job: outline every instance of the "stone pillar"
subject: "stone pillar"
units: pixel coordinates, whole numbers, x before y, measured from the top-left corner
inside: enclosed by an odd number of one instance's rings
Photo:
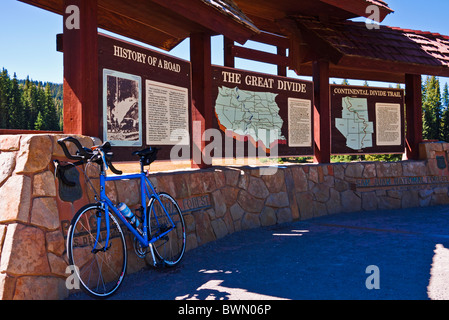
[[[0,300],[62,299],[69,295],[65,285],[67,262],[65,252],[65,244],[61,228],[57,200],[57,192],[53,165],[51,161],[53,156],[62,154],[62,150],[55,141],[62,136],[38,135],[5,135],[0,137]],[[88,146],[90,138],[86,138],[83,142]]]

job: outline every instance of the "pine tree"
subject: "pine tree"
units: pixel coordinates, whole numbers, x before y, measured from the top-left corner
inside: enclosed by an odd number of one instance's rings
[[[423,139],[432,139],[441,140],[441,94],[439,81],[437,77],[433,76],[431,77],[427,77],[423,96]]]
[[[1,73],[0,74],[0,128],[7,129],[8,129],[8,107],[10,91],[10,83],[11,81],[7,70],[3,68]]]
[[[47,130],[58,131],[59,129],[59,120],[56,108],[54,99],[52,97],[49,83],[47,83],[45,87],[45,101],[44,108],[45,112],[44,115],[45,129]]]
[[[38,100],[39,102],[38,96],[38,92],[37,87],[33,84],[31,82],[28,93],[28,100],[30,112],[28,122],[28,128],[32,130],[34,130],[35,126],[35,124],[39,111]]]
[[[13,129],[22,129],[24,126],[24,110],[22,98],[22,91],[20,87],[19,88],[19,83],[15,72],[13,78],[11,82],[11,90],[9,99],[8,118],[8,124],[9,122],[8,128]]]
[[[446,142],[449,142],[449,92],[448,83],[446,83],[444,87],[442,99],[443,109],[441,123],[442,121],[441,130],[441,139]]]
[[[44,128],[44,120],[42,114],[39,110],[37,118],[34,125],[34,130],[43,130]]]
[[[443,107],[448,107],[449,105],[449,88],[448,83],[445,83],[444,89],[443,90],[442,101]]]

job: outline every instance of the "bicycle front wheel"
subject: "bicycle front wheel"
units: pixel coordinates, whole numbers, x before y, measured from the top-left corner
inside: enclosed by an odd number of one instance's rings
[[[186,242],[185,225],[181,211],[175,199],[167,193],[159,193],[160,202],[155,196],[151,197],[149,202],[147,211],[149,215],[148,224],[148,230],[152,239],[156,238],[162,235],[162,237],[153,243],[153,248],[157,257],[167,265],[171,267],[177,265],[181,260],[185,251]]]
[[[97,298],[105,298],[111,296],[119,287],[126,273],[127,257],[126,244],[124,234],[116,218],[110,212],[106,215],[105,210],[98,204],[91,204],[80,209],[74,217],[70,226],[67,239],[67,250],[69,262],[74,270],[80,285],[89,294]],[[109,235],[109,241],[106,248],[107,229],[106,226],[106,219],[109,219],[110,230]]]

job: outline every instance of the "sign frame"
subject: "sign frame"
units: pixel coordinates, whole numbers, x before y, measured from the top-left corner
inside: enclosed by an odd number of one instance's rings
[[[336,155],[386,154],[405,154],[405,90],[397,88],[387,88],[363,86],[330,85],[331,115],[331,154]]]
[[[298,157],[314,155],[314,133],[313,129],[314,117],[314,86],[312,81],[285,77],[232,68],[212,65],[212,97],[214,113],[213,122],[213,128],[219,129],[222,134],[224,147],[232,145],[238,141],[243,143],[243,153],[237,145],[232,152],[232,157],[251,156],[249,150],[255,147],[258,151],[258,155],[263,154],[269,156],[273,154],[277,157]],[[265,100],[260,102],[261,109],[272,110],[275,117],[279,116],[282,121],[278,137],[282,138],[269,145],[261,140],[255,141],[254,137],[259,137],[259,134],[239,134],[235,128],[229,129],[229,121],[228,126],[220,122],[220,118],[223,118],[223,114],[217,114],[217,107],[223,99],[223,90],[226,90],[239,100],[234,102],[243,104],[248,101],[241,97],[254,95],[254,99]],[[308,127],[308,136],[293,146],[288,145],[293,134],[290,127],[293,111],[296,115],[296,124],[301,125],[306,123]],[[250,120],[252,113],[249,118],[242,114],[242,119]],[[299,112],[308,108],[309,113]],[[239,96],[236,90],[240,90],[243,94]],[[228,152],[221,157],[225,158],[229,156]],[[275,120],[271,117],[272,121],[280,123],[279,119]],[[224,113],[224,108],[218,111]],[[263,120],[259,113],[259,120]],[[251,125],[250,121],[245,122]]]
[[[168,145],[167,139],[156,144],[154,140],[147,142],[148,129],[151,124],[147,124],[147,117],[158,114],[152,110],[154,103],[161,103],[160,107],[170,108],[174,105],[163,105],[168,102],[160,99],[148,101],[147,86],[147,81],[154,81],[171,86],[182,88],[184,96],[177,99],[181,107],[185,109],[183,114],[186,118],[184,127],[191,137],[192,132],[191,123],[192,93],[191,68],[191,62],[133,43],[107,35],[98,33],[98,62],[99,84],[99,110],[102,139],[107,137],[105,133],[107,126],[105,102],[107,95],[106,83],[104,83],[105,73],[111,73],[123,78],[138,81],[139,85],[139,137],[140,143],[129,143],[125,141],[109,140],[114,147],[114,158],[118,161],[136,161],[136,157],[131,155],[133,151],[151,146],[160,148],[158,155],[158,160],[169,160],[172,146],[181,144],[181,134],[172,137],[179,139]]]

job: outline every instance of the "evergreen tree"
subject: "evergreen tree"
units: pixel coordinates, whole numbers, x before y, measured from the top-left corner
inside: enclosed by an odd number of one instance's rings
[[[38,91],[36,86],[34,85],[30,85],[29,89],[28,96],[30,111],[28,122],[28,128],[32,130],[36,129],[35,128],[35,124],[39,111],[38,100],[39,102],[38,95]]]
[[[10,82],[10,78],[7,70],[3,68],[1,73],[0,74],[0,128],[2,128],[7,129],[8,127],[8,106],[9,102]]]
[[[441,123],[442,121],[441,130],[441,139],[446,142],[449,142],[449,92],[448,83],[446,83],[444,87],[442,99],[443,109]]]
[[[29,96],[30,89],[31,83],[29,79],[29,77],[27,77],[22,86],[22,102],[24,110],[23,129],[32,129],[31,122],[31,104]]]
[[[43,130],[44,128],[44,120],[42,114],[43,113],[39,111],[38,114],[37,118],[34,125],[34,130]]]
[[[441,95],[440,86],[438,78],[434,76],[430,77],[427,77],[423,97],[423,139],[433,139],[440,140],[441,138]]]
[[[445,83],[444,89],[443,90],[442,101],[443,107],[448,107],[449,105],[449,88],[448,83]]]
[[[59,120],[56,108],[54,99],[52,97],[49,83],[47,83],[44,91],[45,97],[44,111],[45,127],[46,130],[57,131],[59,130]]]
[[[13,129],[22,129],[24,126],[24,110],[22,98],[22,90],[19,86],[19,83],[16,75],[14,72],[14,76],[11,82],[11,90],[9,100],[8,124],[9,122],[8,128]]]

